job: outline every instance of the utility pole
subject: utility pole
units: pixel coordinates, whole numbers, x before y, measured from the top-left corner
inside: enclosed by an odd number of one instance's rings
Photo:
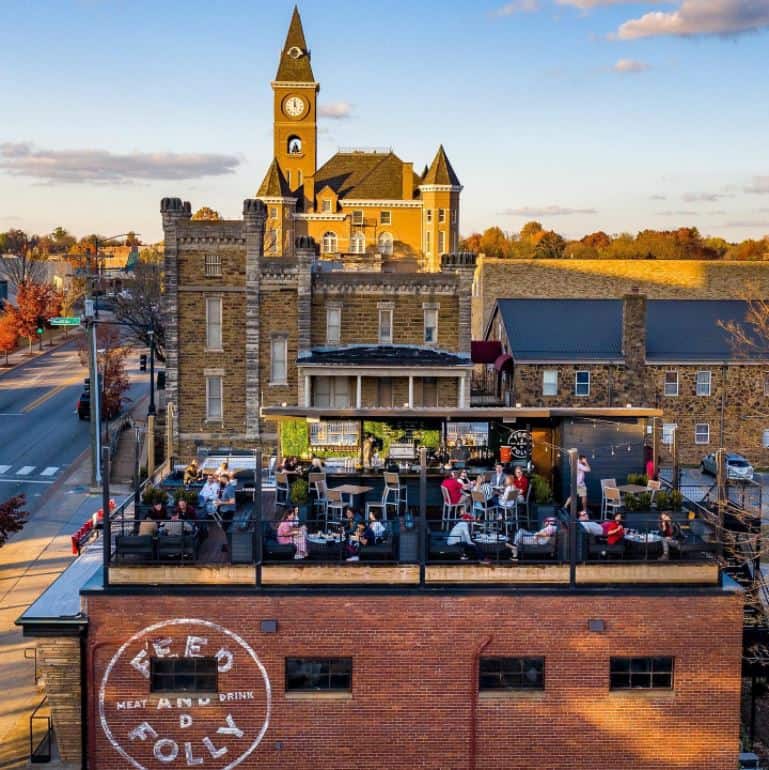
[[[97,488],[101,483],[101,461],[100,404],[100,393],[97,356],[96,327],[94,316],[93,300],[86,299],[85,308],[86,336],[88,353],[89,377],[90,417],[91,473],[91,488]]]
[[[154,364],[154,330],[149,330],[150,344],[150,399],[147,418],[147,476],[151,477],[155,469],[155,418],[156,414],[155,397]]]

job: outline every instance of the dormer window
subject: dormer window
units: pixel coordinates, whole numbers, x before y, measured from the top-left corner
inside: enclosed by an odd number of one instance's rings
[[[288,50],[287,55],[292,59],[296,60],[303,55],[303,51],[297,46],[293,46]]]
[[[321,204],[321,212],[328,213],[332,211],[332,201],[329,199],[322,199]]]

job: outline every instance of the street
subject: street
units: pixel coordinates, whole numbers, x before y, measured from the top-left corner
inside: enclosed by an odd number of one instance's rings
[[[75,409],[88,369],[80,364],[77,342],[73,341],[67,345],[17,368],[0,378],[0,500],[19,494],[26,495],[28,510],[34,511],[45,493],[89,446],[89,422],[77,419]],[[138,372],[138,354],[132,351],[126,361],[131,386],[126,396],[137,400],[146,390],[149,375]]]

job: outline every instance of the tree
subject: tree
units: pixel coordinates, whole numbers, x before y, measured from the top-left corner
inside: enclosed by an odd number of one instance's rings
[[[158,266],[162,266],[164,259],[163,253],[154,247],[143,248],[139,253],[139,262]]]
[[[132,248],[140,246],[141,242],[134,231],[129,231],[125,238],[125,245]]]
[[[101,393],[102,418],[105,413],[111,418],[119,413],[125,400],[124,394],[129,389],[130,385],[125,366],[128,350],[123,344],[119,330],[114,326],[96,325],[97,365],[99,372],[99,389]],[[88,356],[87,348],[88,340],[83,336],[79,343],[79,354],[81,363],[86,364]]]
[[[5,365],[8,366],[8,357],[10,353],[14,351],[18,342],[18,332],[17,321],[15,315],[15,310],[12,306],[8,306],[6,310],[0,317],[0,353],[5,353]]]
[[[220,214],[216,211],[207,206],[203,206],[192,215],[191,219],[197,221],[220,221],[222,218]]]
[[[562,236],[553,231],[546,231],[538,241],[535,247],[535,257],[542,259],[560,259],[563,257],[566,243]]]
[[[611,239],[604,231],[597,231],[583,237],[580,242],[584,245],[592,248],[598,251],[606,249],[611,245]]]
[[[501,258],[510,256],[509,240],[503,231],[498,227],[490,227],[481,235],[479,246],[481,252],[487,256]]]
[[[460,250],[468,252],[477,253],[481,252],[481,234],[476,232],[460,240]]]
[[[544,231],[543,227],[540,222],[535,221],[531,221],[523,225],[519,233],[521,241],[537,242]]]
[[[32,340],[39,335],[42,349],[42,336],[36,333],[41,320],[60,315],[62,302],[62,294],[49,284],[38,283],[31,281],[27,281],[19,286],[17,294],[17,305],[15,314],[18,334],[28,339],[30,354],[32,347]]]
[[[150,345],[150,331],[153,331],[156,354],[159,361],[165,361],[165,347],[164,326],[161,310],[161,303],[163,276],[160,264],[140,261],[135,266],[133,280],[129,288],[130,296],[119,296],[115,298],[115,318],[123,323],[128,331],[128,338],[144,347]]]
[[[30,513],[21,509],[25,504],[25,499],[24,495],[18,495],[11,498],[0,504],[0,547],[4,545],[10,535],[21,530]]]
[[[0,255],[6,254],[11,256],[0,256],[0,272],[16,290],[24,283],[28,281],[41,283],[45,280],[47,272],[44,261],[39,258],[38,248],[39,240],[36,236],[29,236],[21,230],[10,230],[0,236]]]

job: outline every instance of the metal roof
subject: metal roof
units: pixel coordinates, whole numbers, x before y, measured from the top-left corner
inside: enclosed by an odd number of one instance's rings
[[[309,356],[300,357],[297,361],[298,365],[317,364],[329,364],[355,366],[389,365],[422,367],[429,366],[467,366],[471,364],[469,357],[424,347],[412,346],[376,345],[378,346],[359,346],[322,350],[312,350]]]

